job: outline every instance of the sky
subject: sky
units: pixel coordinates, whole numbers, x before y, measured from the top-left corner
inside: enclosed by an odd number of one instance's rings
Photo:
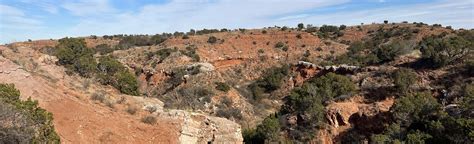
[[[311,24],[317,26],[325,24],[336,25],[357,25],[363,23],[380,23],[386,20],[393,22],[407,21],[412,22],[422,22],[430,24],[438,23],[444,26],[450,25],[454,28],[462,28],[469,29],[474,28],[474,0],[0,0],[0,43],[8,43],[21,41],[43,39],[96,35],[96,36],[119,34],[151,34],[180,31],[185,32],[191,29],[216,28],[227,28],[231,29],[240,28],[260,28],[272,26],[288,26],[295,27],[298,23]]]

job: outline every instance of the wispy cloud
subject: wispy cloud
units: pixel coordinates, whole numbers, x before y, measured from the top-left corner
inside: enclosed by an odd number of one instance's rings
[[[25,15],[24,11],[14,7],[6,5],[0,5],[0,20],[1,24],[0,26],[0,30],[3,31],[6,29],[31,29],[38,28],[42,23],[42,22],[36,19],[31,18]]]
[[[304,18],[310,16],[309,14],[297,14],[299,15],[294,15],[286,16],[276,19],[278,20],[286,20],[299,19]]]
[[[78,0],[76,1],[69,1],[62,4],[61,7],[69,11],[73,14],[79,16],[86,16],[101,15],[115,11],[115,10],[110,4],[108,0]]]
[[[175,0],[164,4],[150,5],[143,6],[139,11],[133,12],[128,12],[115,15],[105,21],[96,19],[85,19],[72,29],[72,33],[86,34],[84,29],[90,29],[98,34],[104,34],[112,32],[119,33],[151,33],[181,31],[186,31],[192,28],[198,29],[203,28],[232,28],[245,27],[249,28],[274,25],[275,19],[271,18],[289,14],[296,13],[306,10],[322,7],[342,4],[350,1],[348,0],[321,0],[317,1],[301,0],[288,1],[284,0],[244,0],[240,1],[228,0],[200,1]],[[282,17],[281,19],[297,19],[305,15]]]
[[[45,11],[52,14],[57,14],[59,11],[59,7],[54,3],[58,3],[58,1],[52,0],[20,0],[22,3],[38,7],[44,11]]]
[[[40,1],[32,0],[21,0],[21,2],[30,4],[40,8],[45,14],[25,14],[29,9],[19,9],[0,2],[0,24],[1,32],[10,35],[16,39],[41,38],[48,38],[52,35],[58,37],[115,34],[125,33],[130,34],[151,34],[165,32],[186,31],[190,29],[215,28],[257,28],[276,25],[281,25],[293,26],[300,22],[317,25],[328,24],[342,24],[351,25],[363,23],[381,22],[387,20],[396,22],[407,21],[420,21],[428,23],[440,23],[444,25],[451,25],[456,28],[474,28],[474,0],[440,0],[424,1],[408,4],[403,3],[412,1],[405,0],[401,1],[381,0],[365,0],[361,1],[347,0],[218,0],[170,0],[150,3],[149,2],[126,0],[122,1],[100,0],[44,0]],[[58,22],[65,22],[60,29],[56,27]],[[28,30],[19,31],[23,28],[34,29],[34,33]],[[2,37],[1,42],[8,42],[9,38]],[[126,4],[134,4],[133,9]]]
[[[395,22],[407,21],[431,23],[439,23],[445,25],[450,25],[456,28],[474,28],[474,1],[468,0],[469,1],[459,0],[445,0],[439,2],[419,4],[407,6],[395,6],[372,9],[356,11],[349,11],[330,14],[319,15],[319,14],[314,15],[301,20],[303,21],[312,22],[316,22],[316,24],[355,24],[364,23],[381,22],[384,20],[389,20]]]

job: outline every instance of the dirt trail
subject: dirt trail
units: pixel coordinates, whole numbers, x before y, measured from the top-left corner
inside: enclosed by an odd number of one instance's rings
[[[237,59],[233,59],[229,60],[221,60],[215,61],[212,63],[215,68],[218,69],[224,69],[232,67],[240,64],[244,62],[243,60]]]

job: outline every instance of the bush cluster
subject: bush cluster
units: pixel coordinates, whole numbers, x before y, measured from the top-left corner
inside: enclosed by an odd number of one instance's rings
[[[95,51],[99,52],[102,56],[103,55],[110,53],[114,51],[115,50],[108,45],[106,44],[99,44],[101,45],[97,45],[95,48]]]
[[[253,100],[257,100],[258,101],[264,98],[263,95],[265,93],[270,93],[280,88],[281,85],[284,79],[289,73],[289,66],[285,65],[281,67],[275,67],[268,69],[266,73],[263,75],[261,79],[259,79],[250,85],[249,86],[251,92],[253,97],[252,98]]]
[[[390,111],[395,122],[389,125],[382,134],[373,134],[370,138],[371,143],[472,143],[474,140],[472,136],[474,129],[474,119],[468,115],[452,116],[443,111],[442,105],[429,93],[425,92],[416,93],[402,97],[396,100]]]
[[[52,114],[43,109],[38,106],[38,101],[32,101],[29,97],[26,101],[20,100],[20,93],[13,84],[0,84],[0,123],[4,123],[0,127],[0,143],[60,143],[60,137],[55,131],[53,124],[53,118]],[[7,124],[11,123],[12,125]]]
[[[156,34],[150,37],[149,35],[126,35],[121,37],[121,41],[120,39],[118,46],[117,44],[117,49],[128,49],[134,46],[148,46],[160,44],[169,38],[173,36],[173,34],[168,33],[164,33],[162,34]],[[180,34],[175,34],[178,35]]]
[[[97,77],[102,84],[108,84],[113,86],[119,90],[123,93],[131,95],[139,95],[138,88],[138,84],[136,76],[132,73],[127,70],[120,62],[110,56],[105,56],[107,57],[101,57],[99,60]]]
[[[288,49],[288,45],[284,44],[286,43],[281,42],[277,42],[274,47],[278,49],[280,49],[284,51],[287,51]]]
[[[58,63],[65,66],[69,71],[76,72],[80,75],[84,77],[92,77],[94,73],[97,64],[93,56],[94,52],[93,50],[87,47],[84,39],[74,38],[64,38],[59,40],[59,44],[56,46],[56,50],[55,54],[59,60]]]
[[[188,46],[187,48],[186,46],[186,50],[180,50],[181,53],[193,59],[193,61],[198,62],[200,61],[200,58],[197,52],[197,48],[192,46]]]
[[[215,36],[211,36],[209,37],[207,42],[211,44],[213,44],[217,42],[218,40]]]
[[[165,48],[163,49],[161,49],[155,52],[148,52],[147,54],[147,58],[149,61],[152,57],[157,56],[158,56],[159,60],[160,61],[157,63],[162,63],[163,59],[164,60],[172,54],[172,53],[177,52],[177,49]]]
[[[318,36],[321,38],[334,38],[332,39],[343,36],[345,34],[340,30],[344,30],[345,29],[345,25],[343,28],[339,28],[338,26],[326,25],[324,25],[320,27],[318,32]]]
[[[349,47],[349,51],[345,54],[337,57],[334,62],[340,64],[347,64],[363,66],[369,65],[380,64],[392,61],[399,56],[407,53],[413,50],[413,46],[411,42],[407,41],[393,41],[387,44],[379,45],[374,46],[371,42],[356,42],[352,43]]]
[[[458,35],[450,36],[444,36],[444,35],[428,37],[424,39],[420,44],[420,48],[422,53],[422,61],[428,66],[435,68],[437,68],[445,66],[461,60],[467,56],[473,51],[474,47],[474,31],[467,31],[469,32],[462,33]]]
[[[223,82],[217,82],[215,83],[216,85],[215,89],[216,87],[216,89],[224,92],[228,92],[231,88],[229,85]]]
[[[91,48],[87,48],[84,39],[70,38],[64,38],[59,40],[59,44],[56,46],[56,50],[55,54],[59,60],[58,64],[62,65],[70,71],[75,72],[84,77],[91,77],[96,76],[102,84],[109,84],[120,90],[122,92],[126,94],[134,95],[138,95],[138,83],[135,76],[131,73],[119,62],[110,56],[101,57],[99,60],[99,64],[97,64],[96,60],[93,56],[94,52]]]
[[[410,86],[416,83],[417,79],[417,75],[416,74],[413,70],[405,68],[401,68],[394,72],[394,73],[392,77],[394,81],[395,87],[400,94],[405,94],[409,93],[410,89]]]
[[[204,108],[206,103],[210,103],[211,102],[211,98],[214,94],[214,93],[211,88],[202,86],[186,86],[177,90],[177,93],[174,95],[160,95],[160,100],[163,99],[165,103],[165,107],[173,108],[188,109],[200,109]]]
[[[285,103],[277,114],[268,116],[260,125],[258,125],[256,130],[250,131],[246,131],[243,133],[245,142],[257,143],[281,141],[283,137],[280,136],[280,130],[286,130],[289,139],[295,141],[308,141],[314,136],[318,129],[322,127],[326,120],[324,116],[325,115],[324,104],[325,101],[331,100],[335,97],[346,95],[349,95],[356,90],[356,85],[347,77],[333,73],[329,73],[317,78],[313,78],[303,84],[303,86],[293,89],[287,97],[286,96]],[[281,125],[279,120],[282,115],[288,115],[295,115],[300,118],[305,118],[298,121],[296,126],[284,127]]]

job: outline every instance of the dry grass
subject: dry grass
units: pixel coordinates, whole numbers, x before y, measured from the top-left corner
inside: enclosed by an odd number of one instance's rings
[[[126,110],[126,112],[132,115],[136,114],[136,113],[138,110],[138,108],[133,106],[128,106]]]
[[[144,123],[153,125],[154,124],[155,124],[157,120],[155,116],[149,115],[146,116],[141,119],[141,121]]]

